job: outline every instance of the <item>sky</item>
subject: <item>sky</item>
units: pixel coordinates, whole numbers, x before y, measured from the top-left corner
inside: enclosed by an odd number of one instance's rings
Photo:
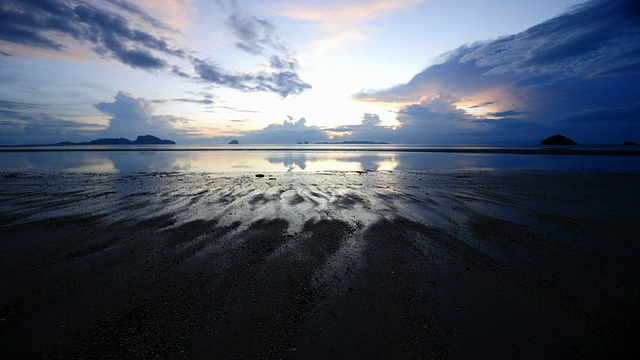
[[[340,0],[319,1],[303,0],[248,1],[238,0],[0,0],[0,145],[37,144],[122,137],[132,139],[145,133],[185,144],[224,144],[235,138],[242,144],[259,144],[334,141],[381,141],[400,144],[534,144],[558,132],[584,144],[617,144],[627,141],[640,141],[640,6],[637,1],[517,0]]]

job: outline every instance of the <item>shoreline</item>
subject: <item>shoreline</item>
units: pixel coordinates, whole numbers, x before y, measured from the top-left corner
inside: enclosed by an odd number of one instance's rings
[[[116,147],[112,146],[105,147],[97,146],[86,147],[82,145],[68,147],[45,145],[35,145],[33,146],[0,146],[0,153],[80,152],[222,152],[331,152],[335,151],[344,152],[361,152],[366,153],[377,152],[384,153],[395,152],[418,153],[489,154],[536,155],[570,155],[593,156],[640,156],[640,147],[636,146],[611,145],[595,146],[568,146],[568,147],[549,145],[530,146],[526,147],[516,146],[511,147],[507,146],[495,147],[472,146],[459,148],[452,147],[430,148],[398,147],[391,145],[383,147],[320,147],[323,145],[312,145],[308,147],[278,148],[258,146],[244,147],[223,146],[219,148],[211,147],[178,147],[174,148],[137,146],[124,145]]]
[[[640,174],[548,171],[453,171],[274,173],[259,179],[252,173],[35,174],[25,173],[0,173],[0,254],[2,261],[1,344],[15,359],[46,355],[54,357],[160,357],[317,358],[338,357],[467,358],[471,356],[522,357],[621,358],[637,349],[640,295]]]

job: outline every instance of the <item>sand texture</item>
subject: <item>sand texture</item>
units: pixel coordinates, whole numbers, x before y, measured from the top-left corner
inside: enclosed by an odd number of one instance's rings
[[[293,358],[432,359],[505,358],[621,358],[638,351],[640,315],[640,174],[627,174],[515,171],[453,171],[447,172],[349,172],[256,174],[169,173],[124,174],[0,173],[0,341],[4,358]]]

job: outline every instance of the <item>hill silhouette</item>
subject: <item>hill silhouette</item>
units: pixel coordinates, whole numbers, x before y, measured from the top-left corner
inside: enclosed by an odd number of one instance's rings
[[[161,139],[157,137],[150,135],[139,135],[134,141],[124,138],[103,138],[94,140],[87,142],[73,143],[75,142],[62,142],[51,145],[173,145],[176,143],[171,140]]]

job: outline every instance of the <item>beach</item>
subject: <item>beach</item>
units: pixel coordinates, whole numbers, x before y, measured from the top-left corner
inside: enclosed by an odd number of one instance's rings
[[[455,170],[447,171],[339,171],[296,173],[215,173],[211,172],[85,173],[0,173],[1,343],[7,358],[333,358],[506,358],[622,358],[638,350],[640,315],[640,174],[574,171]]]

